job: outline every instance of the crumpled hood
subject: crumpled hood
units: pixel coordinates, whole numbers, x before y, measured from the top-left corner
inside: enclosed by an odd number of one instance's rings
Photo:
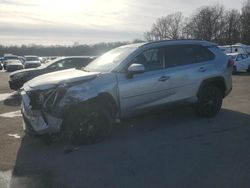
[[[86,72],[81,70],[73,69],[68,69],[66,70],[58,71],[46,74],[36,77],[25,84],[24,85],[24,89],[26,90],[29,88],[33,90],[44,90],[49,89],[61,84],[75,82],[79,81],[83,80],[82,81],[95,78],[99,73],[97,72]]]

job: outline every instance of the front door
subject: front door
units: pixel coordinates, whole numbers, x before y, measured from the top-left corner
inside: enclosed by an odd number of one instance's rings
[[[121,110],[122,116],[125,116],[136,111],[139,111],[143,109],[161,104],[163,100],[165,100],[170,94],[168,89],[170,85],[169,78],[166,71],[164,64],[164,56],[162,48],[153,48],[143,52],[134,59],[131,64],[136,62],[145,66],[145,72],[141,74],[136,74],[131,78],[127,77],[126,73],[117,73],[118,82],[118,86],[120,95],[120,100]]]

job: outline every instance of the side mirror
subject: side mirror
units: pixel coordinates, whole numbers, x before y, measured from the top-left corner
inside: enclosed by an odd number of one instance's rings
[[[133,63],[135,64],[131,64],[128,68],[128,73],[127,77],[130,78],[132,78],[134,74],[140,74],[145,72],[145,66],[141,64]]]

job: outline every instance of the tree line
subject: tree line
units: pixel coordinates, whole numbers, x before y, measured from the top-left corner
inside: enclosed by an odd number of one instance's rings
[[[221,45],[227,44],[229,45],[241,42],[245,44],[250,44],[250,0],[247,0],[242,6],[241,12],[235,9],[231,9],[227,10],[224,6],[218,4],[210,6],[204,6],[199,8],[189,17],[184,17],[182,13],[179,12],[158,18],[152,26],[150,30],[144,33],[144,38],[148,41],[152,41],[166,39],[196,39],[212,41],[217,43]]]
[[[0,56],[2,56],[7,53],[11,53],[17,55],[23,56],[24,55],[28,55],[49,56],[80,56],[84,55],[89,56],[96,56],[100,55],[104,52],[119,46],[127,44],[129,42],[114,42],[110,43],[100,43],[92,45],[85,45],[77,44],[70,46],[55,45],[47,46],[33,44],[29,45],[24,45],[18,46],[14,45],[10,46],[6,46],[0,45]]]

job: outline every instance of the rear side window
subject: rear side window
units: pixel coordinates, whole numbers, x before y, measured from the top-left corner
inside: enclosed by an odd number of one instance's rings
[[[213,53],[206,48],[202,46],[198,45],[170,45],[172,46],[167,46],[165,49],[165,63],[167,68],[169,67],[173,67],[177,66],[186,65],[190,64],[199,63],[212,60],[215,58]]]

